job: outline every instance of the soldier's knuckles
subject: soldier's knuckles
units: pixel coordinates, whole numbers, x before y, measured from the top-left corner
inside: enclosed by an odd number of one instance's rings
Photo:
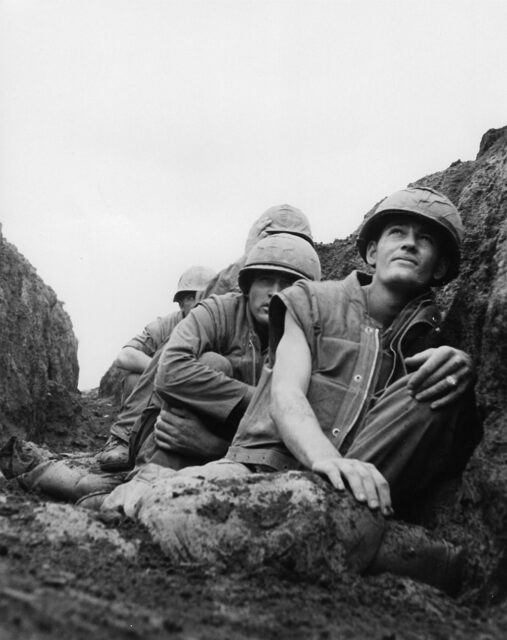
[[[371,475],[368,470],[363,467],[355,470],[355,474],[361,483],[365,482],[370,476]]]

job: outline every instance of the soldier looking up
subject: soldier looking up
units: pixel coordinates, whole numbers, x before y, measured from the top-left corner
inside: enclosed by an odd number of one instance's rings
[[[271,349],[276,352],[271,383],[261,383],[226,458],[245,464],[258,464],[270,469],[308,468],[327,477],[338,490],[348,487],[357,499],[390,515],[393,505],[405,504],[446,475],[460,472],[481,435],[475,416],[473,394],[468,391],[472,380],[469,356],[448,346],[436,347],[440,317],[430,288],[444,285],[458,275],[463,228],[458,211],[445,196],[429,188],[404,189],[385,199],[366,217],[358,237],[359,253],[374,270],[373,277],[354,272],[341,282],[299,283],[274,298],[270,309]]]

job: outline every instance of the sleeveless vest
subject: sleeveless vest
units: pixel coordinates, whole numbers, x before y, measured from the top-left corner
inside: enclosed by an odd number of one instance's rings
[[[361,286],[368,283],[370,276],[354,272],[342,281],[313,282],[299,281],[273,298],[270,308],[270,363],[274,363],[274,352],[283,333],[285,311],[290,312],[305,334],[312,355],[312,371],[307,398],[323,431],[339,451],[346,438],[368,407],[376,386],[382,355],[380,330],[368,315]],[[271,366],[265,365],[256,391],[227,454],[227,458],[247,464],[261,464],[277,469],[292,469],[301,467],[281,441],[270,413]],[[388,382],[407,373],[404,367],[403,358],[429,347],[433,344],[440,317],[430,291],[409,303],[400,313],[391,326],[389,346],[396,360]]]

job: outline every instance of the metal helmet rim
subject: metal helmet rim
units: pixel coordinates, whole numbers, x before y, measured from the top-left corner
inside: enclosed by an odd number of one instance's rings
[[[179,279],[176,291],[173,298],[173,302],[178,302],[182,295],[189,293],[194,293],[202,291],[205,289],[211,279],[216,275],[214,270],[203,266],[192,266],[183,272]]]

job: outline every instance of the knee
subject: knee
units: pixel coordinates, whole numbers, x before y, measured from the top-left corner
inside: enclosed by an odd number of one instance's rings
[[[199,362],[205,365],[218,372],[221,372],[230,377],[232,377],[233,373],[233,369],[231,364],[229,360],[225,357],[215,352],[206,352],[199,357]]]
[[[125,400],[129,395],[130,395],[137,384],[139,382],[140,374],[136,373],[128,373],[124,378],[122,382],[122,393]]]
[[[251,475],[250,470],[244,464],[223,458],[222,459],[210,462],[201,466],[188,467],[179,471],[177,475],[184,475],[182,476],[203,478],[207,480],[220,480],[231,479]]]

